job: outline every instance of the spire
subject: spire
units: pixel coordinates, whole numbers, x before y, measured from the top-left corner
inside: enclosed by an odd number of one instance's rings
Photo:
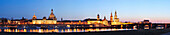
[[[53,9],[50,10],[53,11]]]
[[[114,18],[117,18],[117,13],[115,9],[115,14]]]
[[[34,15],[35,17],[35,12]]]
[[[111,17],[113,17],[112,14],[112,10],[111,13]]]
[[[116,9],[115,11],[115,15],[117,15]]]
[[[52,19],[56,20],[56,18],[54,14],[53,13],[53,9],[51,9],[51,13],[48,19]]]
[[[55,15],[53,13],[53,9],[51,9],[51,15]]]
[[[103,20],[106,20],[106,16],[105,15]]]
[[[106,19],[106,16],[104,16],[104,19]]]
[[[114,22],[119,22],[119,18],[117,18],[117,11],[115,10]]]
[[[112,11],[111,12],[110,21],[113,22],[113,18]]]
[[[99,14],[96,15],[99,16]]]
[[[63,18],[61,18],[61,21],[63,21]]]
[[[99,22],[100,17],[98,13],[97,15],[97,19]]]
[[[32,19],[37,19],[36,14],[35,16],[35,12],[34,15]]]

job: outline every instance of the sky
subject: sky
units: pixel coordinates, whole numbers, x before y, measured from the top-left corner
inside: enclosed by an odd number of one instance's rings
[[[35,12],[35,16],[36,15],[38,19],[42,19],[45,15],[45,17],[49,17],[50,13],[51,13],[51,9],[54,9],[54,13],[57,18],[57,20],[60,20],[62,18],[65,20],[82,20],[88,18],[96,18],[97,16],[98,13],[99,15],[102,20],[105,15],[108,20],[110,19],[110,15],[112,11],[113,14],[113,16],[116,9],[118,17],[120,20],[121,21],[131,21],[135,22],[142,21],[145,19],[147,19],[151,21],[152,22],[156,22],[154,23],[159,22],[159,23],[161,22],[166,23],[170,22],[170,15],[169,17],[170,9],[170,0],[0,0],[0,17],[10,18],[13,17],[15,19],[22,19],[20,18],[24,17],[28,19],[31,19]]]

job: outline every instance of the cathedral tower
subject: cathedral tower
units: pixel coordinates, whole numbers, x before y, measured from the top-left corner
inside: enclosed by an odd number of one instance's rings
[[[106,17],[105,15],[103,21],[106,21]]]
[[[113,18],[112,13],[111,11],[110,21],[113,22]]]
[[[119,22],[119,18],[117,18],[117,12],[115,10],[114,22]]]
[[[97,15],[97,19],[99,22],[100,18],[100,17],[98,13]]]

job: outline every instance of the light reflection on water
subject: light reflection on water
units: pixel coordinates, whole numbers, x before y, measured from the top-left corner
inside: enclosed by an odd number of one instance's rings
[[[0,33],[2,31],[0,28]]]
[[[65,32],[89,32],[102,31],[116,31],[129,30],[138,30],[136,29],[116,29],[112,28],[108,29],[104,28],[100,29],[99,28],[95,29],[4,29],[4,32],[37,32],[41,33],[48,32],[62,32],[60,33]],[[0,30],[1,32],[1,28]]]

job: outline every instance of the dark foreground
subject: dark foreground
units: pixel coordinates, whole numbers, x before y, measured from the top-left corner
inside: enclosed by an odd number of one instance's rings
[[[78,33],[11,33],[1,32],[0,35],[160,35],[170,32],[170,29],[166,29],[164,30],[140,30],[126,31],[115,31],[101,32],[85,32],[83,33],[84,32]],[[168,35],[170,35],[169,33]]]

